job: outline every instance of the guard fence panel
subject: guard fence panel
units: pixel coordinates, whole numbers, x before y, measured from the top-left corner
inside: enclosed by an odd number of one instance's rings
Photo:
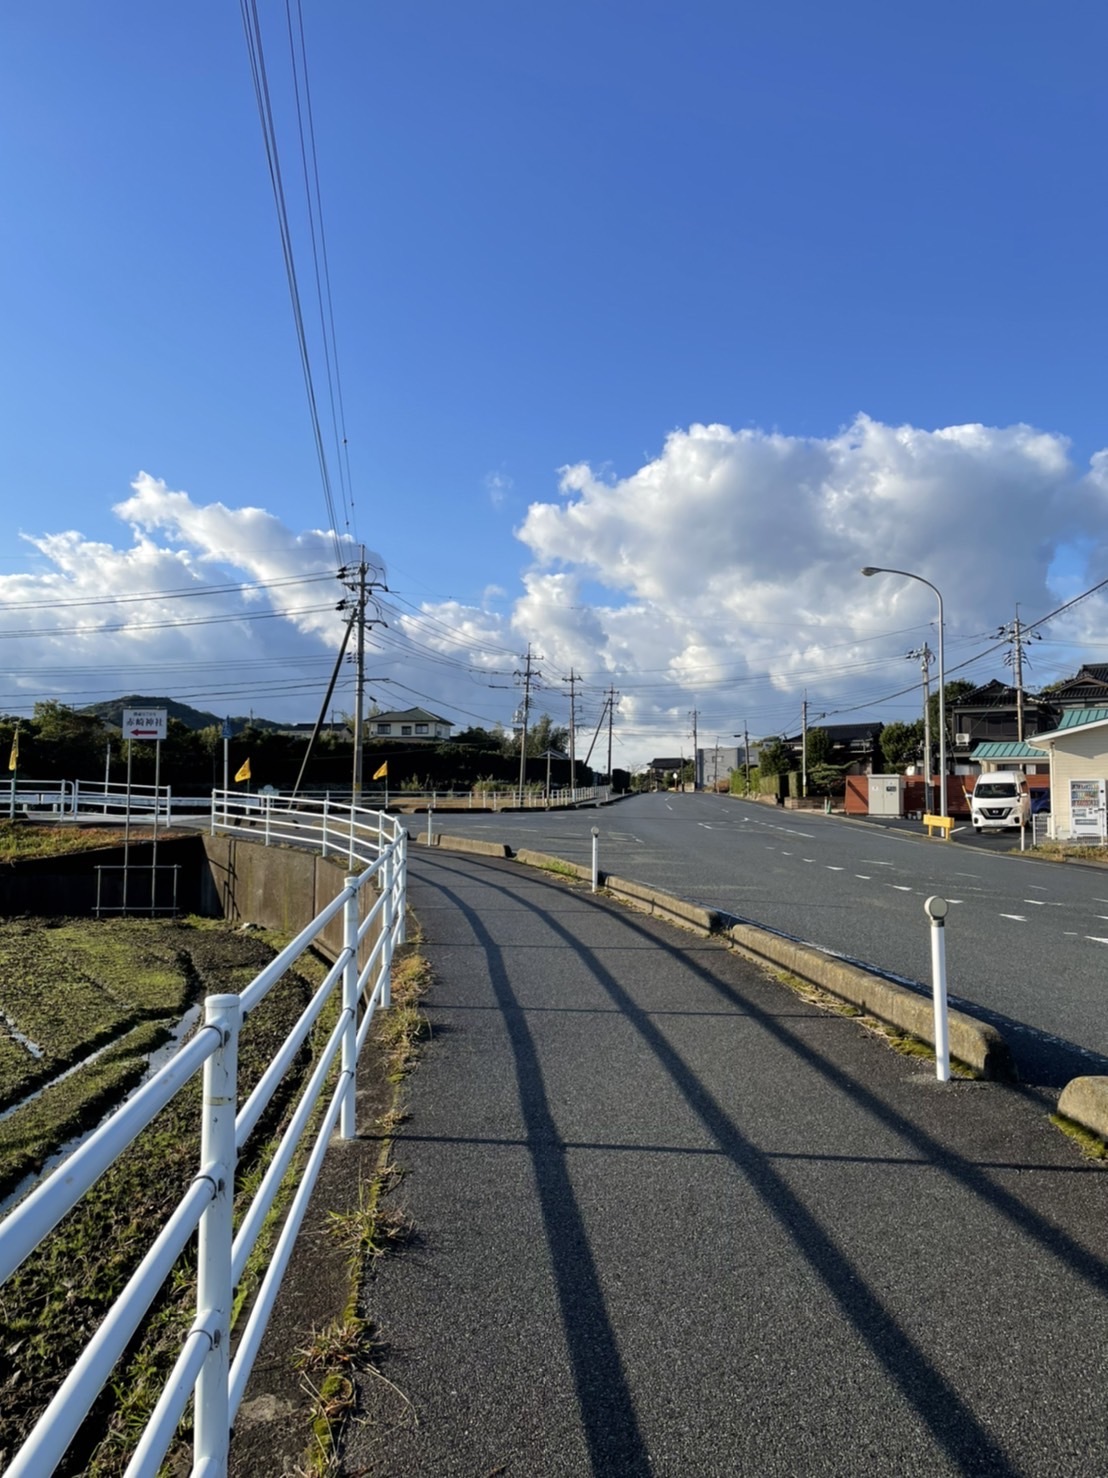
[[[394,819],[347,804],[272,802],[220,792],[213,798],[212,831],[323,848],[345,865],[344,888],[241,993],[208,996],[203,1023],[191,1039],[0,1224],[0,1283],[7,1279],[196,1073],[204,1074],[200,1157],[191,1184],[5,1473],[8,1478],[46,1478],[58,1465],[182,1252],[197,1236],[198,1275],[194,1321],[129,1466],[126,1478],[155,1478],[190,1399],[194,1398],[193,1474],[225,1475],[231,1430],[332,1133],[353,1138],[357,1063],[377,1010],[389,1006],[393,953],[404,934],[406,833]],[[339,915],[344,945],[325,978],[244,1103],[238,1108],[238,1040],[243,1021]],[[236,1234],[232,1232],[236,1158],[324,1009],[335,997],[338,1017]],[[230,1360],[231,1310],[234,1291],[318,1104],[323,1114],[272,1255]]]

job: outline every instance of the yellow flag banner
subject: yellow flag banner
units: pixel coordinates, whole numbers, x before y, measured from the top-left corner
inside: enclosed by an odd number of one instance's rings
[[[237,771],[234,778],[236,782],[246,781],[251,778],[251,769],[250,760],[248,757]]]
[[[374,773],[372,777],[374,780],[387,777],[388,769],[388,763],[387,760],[382,763]]]
[[[13,735],[8,767],[11,772],[17,771],[19,758],[19,731],[17,727]]]

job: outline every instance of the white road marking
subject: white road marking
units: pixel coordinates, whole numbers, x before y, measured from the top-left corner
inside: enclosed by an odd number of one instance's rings
[[[791,856],[794,855],[790,852],[784,851],[784,849],[782,849],[782,855],[787,856]]]
[[[698,825],[705,829],[713,829],[711,824],[702,822],[699,822]]]
[[[825,865],[828,870],[841,871],[845,869],[842,866],[830,865]]]
[[[1039,885],[1029,884],[1029,889],[1036,891],[1047,891],[1045,885]]]
[[[1000,916],[1014,921],[1023,922],[1027,922],[1026,917],[1018,915],[1006,913],[1001,913]]]
[[[815,859],[809,858],[803,858],[802,861],[806,863],[814,863]]]
[[[1091,942],[1098,942],[1108,944],[1108,938],[1096,936],[1085,936],[1085,938]]]
[[[1023,903],[1038,906],[1051,906],[1060,907],[1065,905],[1060,901],[1024,899]]]
[[[890,867],[896,866],[893,862],[884,861],[873,859],[863,859],[863,863],[866,865],[874,865]]]
[[[913,891],[912,887],[908,885],[888,885],[898,891],[911,892]]]
[[[870,875],[855,874],[855,878],[862,880],[871,880]]]

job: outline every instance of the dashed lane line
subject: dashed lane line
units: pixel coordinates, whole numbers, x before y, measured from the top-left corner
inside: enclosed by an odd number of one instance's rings
[[[1014,921],[1023,922],[1027,922],[1027,917],[1003,912],[998,916]]]

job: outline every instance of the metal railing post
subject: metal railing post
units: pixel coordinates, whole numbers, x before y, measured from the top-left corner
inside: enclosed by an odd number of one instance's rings
[[[408,835],[406,829],[402,829],[399,836],[397,906],[398,913],[396,939],[398,944],[404,944],[407,938],[406,931],[406,899]]]
[[[234,1177],[236,1163],[235,1126],[237,1106],[237,1050],[242,1007],[238,995],[210,995],[205,1002],[205,1028],[219,1031],[223,1046],[204,1064],[201,1136],[201,1165],[215,1178],[215,1196],[200,1218],[198,1247],[197,1314],[208,1324],[211,1346],[197,1380],[195,1399],[194,1468],[221,1478],[227,1473],[230,1434],[228,1382],[230,1322],[233,1292],[232,1265]]]
[[[348,953],[343,976],[343,1010],[348,1016],[343,1031],[341,1068],[346,1080],[343,1095],[340,1119],[340,1134],[343,1139],[353,1139],[356,1134],[356,1092],[358,969],[357,949],[358,939],[358,877],[349,874],[344,880],[348,895],[343,908],[343,948]]]
[[[384,900],[380,926],[383,932],[381,964],[382,978],[381,1007],[391,1007],[391,967],[393,951],[395,897],[394,884],[395,880],[396,844],[392,844],[385,854],[382,866],[382,889]]]
[[[324,796],[322,814],[322,855],[325,859],[328,855],[328,833],[329,811],[329,791]]]

